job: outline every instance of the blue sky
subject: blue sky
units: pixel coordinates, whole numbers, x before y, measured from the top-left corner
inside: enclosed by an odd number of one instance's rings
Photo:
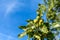
[[[42,3],[40,4],[44,3],[40,0],[36,1],[38,0],[0,0],[0,40],[25,40],[27,39],[27,36],[24,37],[20,39],[18,39],[17,34],[18,36],[18,34],[23,32],[23,30],[21,30],[17,27],[19,26],[28,24],[27,23],[26,20],[29,19],[34,19],[36,16],[36,11],[38,7],[38,3]]]

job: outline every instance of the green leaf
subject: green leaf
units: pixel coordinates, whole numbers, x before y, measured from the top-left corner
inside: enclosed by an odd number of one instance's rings
[[[18,34],[18,38],[21,38],[25,36],[26,34],[26,32],[21,33],[23,34]]]
[[[20,29],[25,30],[28,28],[25,26],[19,26]]]
[[[31,39],[33,37],[34,33],[35,32],[28,32],[27,34]]]
[[[41,5],[41,9],[44,11],[46,11],[46,9],[45,5]]]
[[[27,22],[30,22],[34,20],[28,19]]]

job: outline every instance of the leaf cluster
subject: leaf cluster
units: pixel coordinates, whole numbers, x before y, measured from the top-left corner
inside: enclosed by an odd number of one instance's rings
[[[28,35],[28,40],[30,40],[30,38],[32,38],[32,40],[44,40],[45,37],[47,40],[52,40],[55,39],[55,37],[58,32],[57,33],[53,33],[53,31],[57,31],[60,30],[60,21],[59,20],[60,20],[59,16],[60,17],[59,13],[60,14],[59,11],[57,12],[58,8],[60,7],[60,3],[59,3],[60,2],[59,0],[44,0],[44,4],[38,4],[38,8],[36,12],[37,12],[37,15],[36,18],[34,20],[29,19],[29,20],[26,21],[29,23],[26,26],[19,26],[20,29],[24,30],[24,32],[21,34],[18,35],[19,38],[20,38],[26,35]],[[44,22],[45,20],[42,18],[44,16],[44,12],[46,14],[46,19],[48,20],[46,22]],[[58,14],[57,14],[58,13]]]

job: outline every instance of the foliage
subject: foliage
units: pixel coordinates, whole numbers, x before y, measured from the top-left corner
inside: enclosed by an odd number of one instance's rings
[[[23,33],[18,35],[19,38],[24,37],[22,36],[28,35],[28,40],[30,40],[31,37],[32,39],[33,40],[44,40],[45,37],[47,40],[51,40],[55,39],[55,36],[58,35],[59,32],[58,32],[60,29],[60,17],[59,19],[60,15],[60,10],[58,10],[60,6],[60,2],[59,4],[60,0],[44,0],[44,4],[38,4],[37,16],[35,16],[37,17],[33,20],[30,19],[26,21],[29,23],[25,26],[19,26],[19,28],[24,30],[24,32]],[[43,15],[46,14],[46,20],[47,18],[46,22],[42,17],[45,16]],[[53,31],[56,31],[58,33],[53,33]]]

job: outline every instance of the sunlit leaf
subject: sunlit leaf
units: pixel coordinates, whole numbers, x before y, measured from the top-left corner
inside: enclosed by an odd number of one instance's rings
[[[44,33],[48,33],[48,31],[47,27],[43,26],[40,30]]]
[[[38,39],[39,40],[41,40],[39,35],[35,35],[34,33],[34,37]]]
[[[56,28],[60,27],[60,23],[53,23],[52,25],[53,27],[51,28]]]
[[[24,33],[18,35],[19,38],[21,38],[26,35],[26,32],[22,32]]]

